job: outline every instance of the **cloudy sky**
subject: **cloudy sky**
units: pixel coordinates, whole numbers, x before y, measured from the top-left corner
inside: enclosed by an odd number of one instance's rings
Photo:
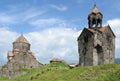
[[[18,37],[22,34],[24,34],[24,35],[31,44],[31,50],[35,55],[37,59],[38,60],[42,63],[49,63],[49,60],[55,57],[64,60],[69,63],[78,63],[78,59],[77,42],[77,38],[84,27],[87,27],[88,25],[87,17],[94,5],[95,0],[88,0],[90,1],[82,0],[1,0],[0,3],[0,65],[6,64],[7,60],[7,51],[12,50],[12,44],[16,39]],[[96,4],[97,6],[103,14],[104,18],[103,19],[103,25],[105,25],[109,24],[111,27],[116,36],[116,53],[115,57],[120,59],[120,14],[120,0],[96,0]]]

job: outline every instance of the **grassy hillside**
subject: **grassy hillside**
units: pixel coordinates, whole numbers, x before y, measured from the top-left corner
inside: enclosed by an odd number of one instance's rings
[[[45,67],[34,69],[22,69],[22,70],[27,72],[27,74],[25,75],[20,76],[13,79],[9,79],[5,77],[0,77],[0,81],[120,81],[120,64],[103,65],[99,66],[95,66],[83,67],[79,67],[71,69],[66,65],[63,63],[53,63],[51,64],[43,66]]]

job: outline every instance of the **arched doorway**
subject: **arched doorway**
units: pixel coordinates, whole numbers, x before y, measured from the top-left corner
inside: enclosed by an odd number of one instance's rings
[[[98,64],[97,62],[98,65],[103,64],[103,50],[101,45],[100,47],[99,43],[95,48],[96,48],[97,56],[97,58],[98,62],[97,60]]]

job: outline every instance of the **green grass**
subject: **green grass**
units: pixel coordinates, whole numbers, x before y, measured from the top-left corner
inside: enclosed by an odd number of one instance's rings
[[[22,70],[26,72],[27,72],[27,74],[20,76],[17,77],[13,79],[9,79],[5,77],[0,77],[0,81],[120,81],[120,64],[112,64],[97,66],[80,67],[78,67],[71,69],[65,64],[63,63],[51,63],[53,64],[49,64],[44,66],[40,68],[32,69],[20,69]]]

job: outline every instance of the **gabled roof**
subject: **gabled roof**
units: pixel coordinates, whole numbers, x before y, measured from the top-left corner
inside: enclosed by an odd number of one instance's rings
[[[109,23],[107,27],[109,28],[112,33],[114,37],[116,37],[114,33],[109,25]]]
[[[81,38],[82,34],[86,32],[94,33],[96,31],[89,28],[84,28],[83,31],[82,31],[77,39],[78,42],[79,38]]]
[[[22,35],[19,37],[18,37],[14,43],[16,42],[19,43],[28,43],[29,45],[29,43],[26,38]]]
[[[98,8],[95,6],[97,5],[95,5],[90,13],[90,14],[93,13],[97,14],[100,13],[102,14]]]
[[[54,59],[50,60],[50,62],[61,62],[63,61],[57,58],[52,58]]]
[[[115,38],[115,35],[112,30],[110,26],[108,25],[103,27],[97,28],[88,28],[89,31],[93,33],[97,31],[103,32],[107,29],[111,29],[110,30]]]
[[[97,31],[103,32],[109,27],[107,26],[103,26],[105,27],[101,27],[95,28],[96,27],[92,28],[88,28],[86,29],[93,33]]]
[[[78,41],[81,36],[83,32],[84,33],[86,31],[93,33],[97,31],[101,32],[102,33],[106,31],[107,29],[111,29],[110,30],[115,38],[115,35],[109,25],[107,25],[107,26],[95,28],[84,28],[83,30],[78,38]]]

